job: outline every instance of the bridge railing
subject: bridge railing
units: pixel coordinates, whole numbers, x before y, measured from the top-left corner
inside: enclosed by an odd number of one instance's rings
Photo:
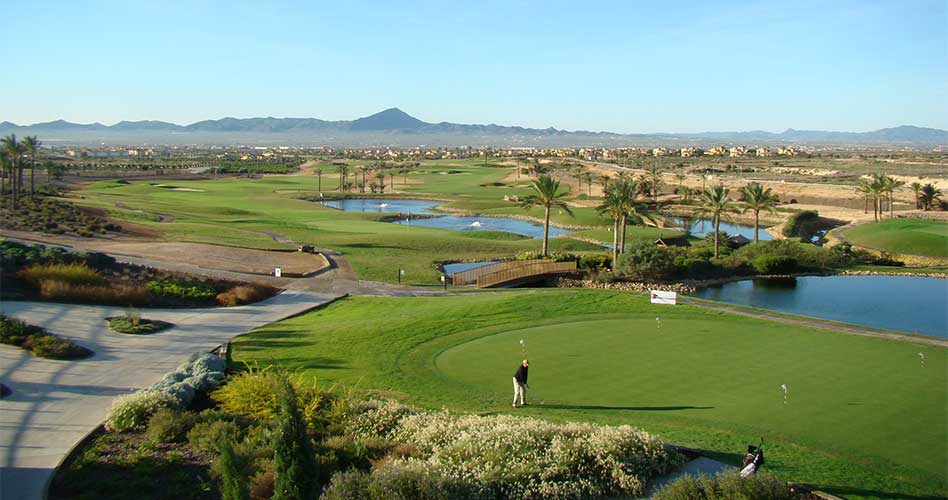
[[[499,271],[492,273],[478,276],[476,285],[480,288],[486,288],[516,281],[525,278],[550,274],[565,273],[576,271],[577,265],[575,261],[563,262],[542,261]]]
[[[463,271],[450,275],[453,285],[461,285],[476,284],[480,276],[481,276],[536,263],[550,262],[545,260],[518,260],[510,261],[500,262]]]

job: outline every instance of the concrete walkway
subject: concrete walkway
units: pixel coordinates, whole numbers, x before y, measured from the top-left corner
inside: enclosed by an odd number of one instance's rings
[[[123,308],[31,302],[3,302],[0,307],[3,313],[45,328],[50,332],[71,339],[95,352],[93,357],[76,361],[60,361],[37,358],[18,348],[0,345],[0,380],[14,391],[0,402],[0,500],[39,500],[45,497],[45,490],[55,468],[72,447],[103,422],[115,396],[154,384],[194,352],[208,350],[242,333],[305,311],[335,299],[334,295],[288,291],[265,301],[245,306],[229,308],[177,310],[142,309],[143,317],[171,322],[175,328],[151,335],[135,336],[110,332],[104,321],[105,317],[122,315]]]

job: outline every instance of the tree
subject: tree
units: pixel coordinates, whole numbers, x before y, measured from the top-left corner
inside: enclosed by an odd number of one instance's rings
[[[545,212],[544,219],[544,229],[542,245],[542,252],[543,256],[548,256],[548,239],[550,216],[551,208],[559,208],[565,210],[570,216],[574,215],[564,199],[568,194],[568,192],[559,192],[560,182],[547,175],[541,175],[531,186],[533,193],[525,197],[521,203],[521,207],[528,209],[534,207],[543,207]]]
[[[660,168],[656,164],[649,167],[645,176],[648,180],[649,193],[653,201],[654,202],[661,187],[664,184]]]
[[[310,500],[318,497],[317,481],[318,477],[314,448],[299,409],[295,391],[288,380],[283,379],[281,386],[281,406],[279,414],[279,424],[274,445],[274,466],[275,476],[273,500]]]
[[[62,165],[53,162],[49,160],[47,160],[43,163],[43,167],[46,173],[47,179],[61,180],[63,176],[65,169]]]
[[[699,210],[699,214],[710,217],[714,225],[714,258],[719,257],[719,243],[720,222],[722,218],[728,219],[728,214],[735,212],[736,210],[733,200],[729,196],[729,190],[720,184],[706,188],[701,194],[701,206]]]
[[[864,201],[864,215],[868,210],[868,206],[869,202],[873,199],[873,194],[870,180],[862,178],[863,179],[859,179],[856,189],[856,193],[863,197]]]
[[[35,171],[36,153],[41,144],[41,143],[36,136],[26,136],[22,142],[25,153],[29,154],[30,158],[30,195],[31,197],[35,196]]]
[[[17,176],[18,168],[22,168],[20,160],[24,151],[23,145],[17,141],[15,134],[12,134],[0,140],[0,146],[6,151],[11,171],[11,184],[12,204],[13,208],[17,207],[20,184],[19,180],[20,176]]]
[[[604,189],[602,204],[596,207],[596,211],[601,215],[606,215],[613,219],[613,236],[612,259],[612,269],[615,270],[617,264],[619,252],[619,240],[620,222],[624,212],[625,202],[623,198],[623,193],[614,188],[616,183],[608,184]]]
[[[604,195],[609,186],[612,181],[612,177],[606,174],[604,174],[599,177],[599,181],[602,186]]]
[[[912,182],[909,186],[912,190],[914,195],[915,205],[915,209],[920,209],[921,207],[920,198],[920,194],[922,189],[922,185],[918,182]]]
[[[923,185],[920,194],[920,201],[923,208],[926,211],[932,210],[936,201],[939,201],[942,195],[942,191],[930,183]]]
[[[679,172],[674,175],[675,178],[678,182],[679,190],[682,186],[682,182],[686,179],[686,175],[682,173]]]
[[[746,205],[745,210],[751,210],[754,214],[754,242],[758,243],[759,223],[759,214],[761,210],[765,210],[772,214],[776,212],[775,207],[779,200],[778,196],[775,195],[770,188],[764,189],[758,182],[752,182],[740,188],[741,199]]]
[[[319,168],[314,169],[314,172],[317,177],[317,189],[320,195],[322,194],[321,185],[321,179],[323,172],[324,174],[324,169],[321,167],[317,167]]]
[[[348,165],[343,164],[338,167],[338,171],[340,178],[339,191],[345,191],[346,187],[346,183],[348,175],[349,169]]]
[[[578,164],[572,167],[572,175],[577,179],[578,185],[578,189],[581,193],[582,183],[584,178],[584,174],[587,173],[587,169],[583,164]]]
[[[6,186],[7,170],[12,168],[9,159],[6,149],[0,149],[0,196],[6,197]]]
[[[884,176],[884,190],[888,198],[889,217],[893,219],[894,191],[905,185],[905,181],[898,180],[890,176]]]
[[[222,500],[249,500],[249,491],[247,479],[241,472],[233,447],[233,443],[229,439],[222,442],[219,449],[220,455],[218,459],[221,471],[221,494]]]
[[[376,172],[375,176],[378,181],[378,188],[380,193],[384,192],[385,184],[385,180],[386,176],[384,170],[380,167]]]
[[[587,195],[591,197],[591,186],[593,178],[593,174],[587,171],[582,173],[582,178],[586,181],[587,187]]]
[[[360,186],[360,192],[364,194],[366,182],[366,174],[368,170],[368,167],[364,165],[361,165],[356,168],[361,175],[362,180]]]
[[[625,253],[626,249],[626,231],[630,218],[635,223],[641,223],[645,220],[654,221],[648,213],[645,205],[638,203],[637,196],[639,190],[635,182],[630,180],[624,180],[616,183],[615,188],[619,192],[623,205],[622,215],[620,224],[621,228],[620,253]]]

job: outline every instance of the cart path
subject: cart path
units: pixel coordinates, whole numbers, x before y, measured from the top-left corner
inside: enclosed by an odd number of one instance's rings
[[[150,309],[141,311],[144,317],[172,322],[176,327],[156,334],[140,336],[118,334],[109,330],[103,318],[123,314],[124,308],[115,307],[29,302],[3,302],[0,307],[3,313],[41,327],[93,350],[96,354],[83,360],[61,361],[37,358],[16,347],[0,345],[0,378],[13,392],[2,400],[0,415],[0,498],[7,500],[42,500],[54,470],[74,447],[104,420],[115,397],[155,383],[194,352],[207,351],[245,332],[329,303],[339,296],[293,291],[287,291],[267,300],[240,307],[208,309]]]

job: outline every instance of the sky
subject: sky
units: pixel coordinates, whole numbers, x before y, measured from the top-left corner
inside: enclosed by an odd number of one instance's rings
[[[153,119],[185,124],[205,119],[266,116],[350,120],[394,106],[428,122],[483,123],[628,133],[806,129],[864,131],[906,124],[948,129],[948,1],[883,0],[781,1],[766,2],[692,1],[417,1],[134,1],[35,0],[26,7],[6,6],[0,37],[0,120],[23,124],[59,119],[82,123]]]

